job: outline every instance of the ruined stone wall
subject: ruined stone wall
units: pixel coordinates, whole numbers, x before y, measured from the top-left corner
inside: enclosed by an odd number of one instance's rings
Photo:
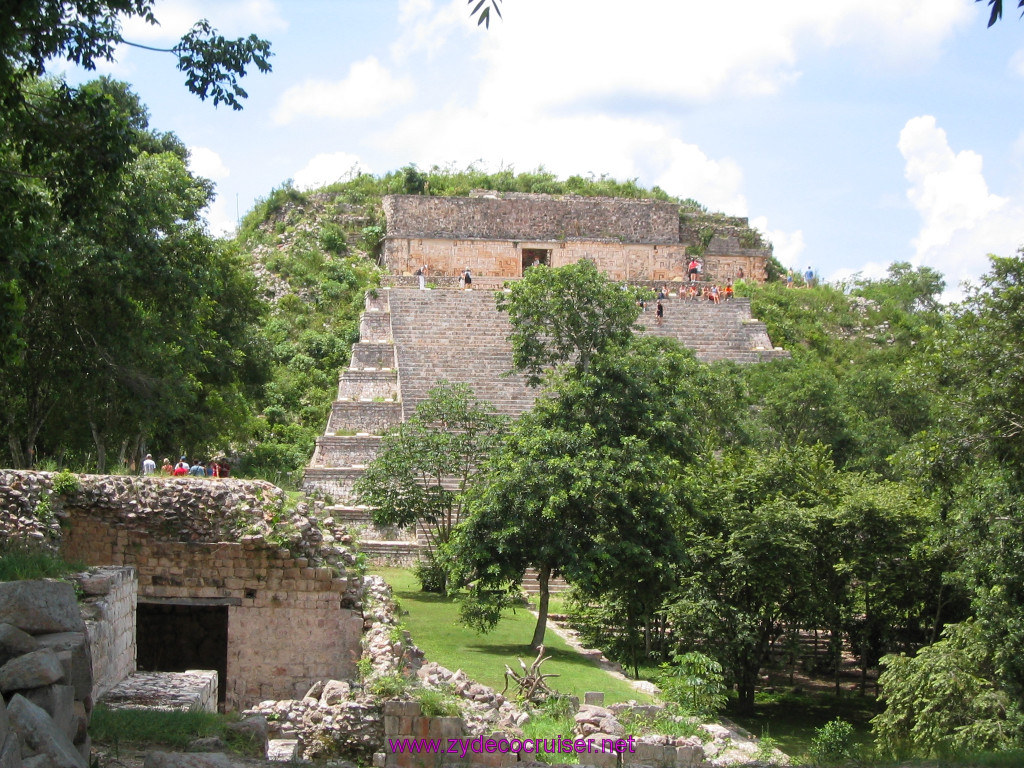
[[[325,535],[307,515],[308,503],[288,507],[283,491],[263,481],[78,475],[79,489],[55,495],[51,473],[2,470],[0,474],[0,528],[34,538],[53,538],[52,525],[31,526],[44,496],[53,517],[62,521],[55,535],[64,557],[93,565],[133,566],[138,574],[139,601],[228,606],[228,670],[224,684],[227,706],[238,708],[262,699],[301,695],[314,679],[352,677],[359,654],[362,623],[359,579],[349,568],[355,561],[354,552]]]
[[[127,567],[111,567],[107,566],[73,576],[83,595],[80,606],[86,629],[92,658],[93,676],[93,700],[97,701],[136,669],[136,610],[138,583],[134,569]]]
[[[312,567],[307,559],[271,545],[259,536],[244,536],[240,542],[187,542],[159,540],[151,534],[109,521],[83,510],[70,510],[64,545],[65,556],[87,562],[134,566],[138,572],[140,601],[190,600],[228,605],[228,652],[225,696],[228,707],[241,708],[263,699],[300,697],[313,680],[353,677],[360,650],[362,615],[357,609],[358,582],[337,576],[330,567]]]
[[[679,222],[678,208],[675,204],[653,200],[531,194],[527,195],[493,193],[478,197],[437,197],[418,195],[388,195],[383,200],[388,235],[401,238],[446,238],[461,239],[551,241],[578,239],[594,241],[609,240],[634,243],[667,244],[678,242]]]

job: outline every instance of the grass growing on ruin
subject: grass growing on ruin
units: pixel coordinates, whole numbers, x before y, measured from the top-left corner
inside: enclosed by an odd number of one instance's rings
[[[458,623],[458,605],[452,598],[420,591],[418,583],[410,570],[394,568],[372,568],[373,572],[381,575],[392,587],[407,614],[401,617],[416,644],[425,652],[427,659],[453,670],[461,669],[473,679],[500,691],[504,686],[504,669],[506,664],[518,672],[517,656],[529,664],[536,655],[530,651],[529,644],[536,618],[524,608],[506,616],[491,633],[482,635]],[[556,690],[582,698],[586,691],[604,691],[606,703],[630,700],[649,702],[650,698],[602,670],[567,646],[565,642],[549,629],[546,636],[545,649],[553,657],[541,667],[544,673],[556,673],[561,676],[548,681]]]
[[[86,566],[79,562],[67,562],[45,547],[21,541],[0,542],[0,582],[61,577],[84,570]]]
[[[254,744],[244,735],[229,732],[226,727],[233,717],[211,712],[140,710],[113,710],[99,704],[93,711],[89,727],[90,737],[98,744],[115,748],[131,745],[158,745],[185,750],[195,739],[207,737],[220,737],[232,751],[247,755],[262,756],[262,744]]]
[[[153,710],[112,710],[100,705],[94,709],[89,728],[90,734],[94,741],[107,745],[143,743],[183,748],[197,738],[221,735],[223,728],[220,715],[209,712],[161,711]]]

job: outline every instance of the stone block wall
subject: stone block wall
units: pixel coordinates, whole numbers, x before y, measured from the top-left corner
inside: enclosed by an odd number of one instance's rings
[[[134,568],[109,566],[96,568],[73,577],[80,588],[83,596],[80,606],[85,623],[92,659],[93,677],[92,696],[94,701],[99,699],[136,669],[136,611],[138,584]]]
[[[386,371],[367,371],[350,369],[342,372],[339,377],[338,400],[373,400],[379,398],[386,400],[398,400],[398,388],[397,371],[393,369]]]
[[[330,467],[355,466],[364,466],[375,458],[381,443],[381,438],[377,436],[324,436],[317,439],[317,449],[312,464]]]
[[[335,503],[344,503],[354,498],[352,491],[354,483],[363,473],[362,469],[310,466],[306,468],[303,483],[303,489],[308,491],[314,489],[318,492],[333,497]]]
[[[358,610],[359,580],[340,577],[329,567],[311,567],[308,559],[276,547],[257,536],[243,537],[241,542],[214,543],[169,541],[72,509],[64,544],[65,556],[87,562],[134,566],[138,571],[140,601],[194,600],[228,605],[228,650],[225,701],[229,708],[242,708],[261,699],[300,697],[312,680],[353,677],[360,652],[362,617]]]
[[[334,401],[326,431],[328,435],[335,434],[340,430],[343,434],[362,433],[373,435],[380,435],[390,427],[402,421],[402,406],[400,402]]]
[[[393,345],[385,343],[365,342],[358,342],[352,346],[350,367],[354,369],[364,369],[368,368],[379,369],[395,369],[394,350]]]
[[[554,242],[525,242],[427,239],[407,240],[389,238],[384,249],[385,262],[391,271],[400,275],[424,263],[431,265],[432,281],[454,279],[468,267],[475,278],[497,277],[507,279],[521,277],[523,272],[521,251],[524,247],[550,250],[550,266],[557,267],[588,259],[613,280],[626,282],[661,281],[685,281],[690,258],[684,245],[651,245],[576,241]],[[762,280],[766,277],[764,252],[757,252],[716,255],[706,254],[700,257],[704,263],[704,279],[722,281],[738,278],[740,268],[748,279]]]
[[[440,237],[460,239],[552,241],[573,239],[608,240],[636,243],[678,243],[679,225],[678,205],[647,199],[631,199],[533,194],[494,193],[475,197],[437,197],[417,195],[388,195],[383,200],[388,235],[403,238],[423,238]]]
[[[450,739],[462,739],[465,735],[465,727],[461,717],[429,717],[422,714],[421,704],[414,701],[391,700],[384,703],[384,731],[386,748],[392,739],[440,739],[446,748]],[[442,765],[463,762],[458,755],[425,752],[415,753],[393,751],[388,747],[385,756],[385,768],[438,768]],[[515,761],[515,755],[502,755],[503,760],[492,765],[508,765]],[[489,755],[482,755],[478,757],[492,757]]]

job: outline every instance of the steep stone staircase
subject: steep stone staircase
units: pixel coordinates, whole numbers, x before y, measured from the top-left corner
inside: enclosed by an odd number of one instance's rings
[[[387,288],[368,296],[360,324],[360,341],[353,345],[350,366],[340,373],[337,398],[332,405],[324,435],[319,438],[303,481],[303,489],[332,496],[334,504],[327,509],[336,523],[361,532],[361,549],[374,561],[405,565],[415,560],[425,543],[424,531],[376,528],[367,509],[355,504],[351,486],[377,454],[384,431],[408,418],[441,379],[468,384],[479,398],[492,402],[498,412],[513,418],[529,409],[538,393],[526,386],[524,375],[505,375],[512,365],[509,318],[496,310],[493,290],[427,290]],[[710,302],[666,299],[664,323],[656,325],[653,302],[639,320],[644,333],[677,338],[703,361],[732,360],[749,364],[789,355],[773,348],[763,323],[751,319],[749,299],[737,299],[717,305]],[[527,591],[536,591],[536,578],[524,586]]]

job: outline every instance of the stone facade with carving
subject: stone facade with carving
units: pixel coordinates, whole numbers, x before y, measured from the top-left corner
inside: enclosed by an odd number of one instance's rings
[[[764,280],[771,251],[747,225],[746,219],[699,214],[681,215],[678,204],[654,200],[484,192],[461,198],[390,194],[383,201],[387,224],[382,256],[385,267],[394,275],[409,275],[426,263],[429,268],[429,279],[452,278],[468,268],[475,278],[517,278],[535,262],[555,267],[589,259],[614,280],[637,282],[685,280],[689,260],[696,255],[704,262],[704,279],[724,282],[744,275],[749,279]]]

